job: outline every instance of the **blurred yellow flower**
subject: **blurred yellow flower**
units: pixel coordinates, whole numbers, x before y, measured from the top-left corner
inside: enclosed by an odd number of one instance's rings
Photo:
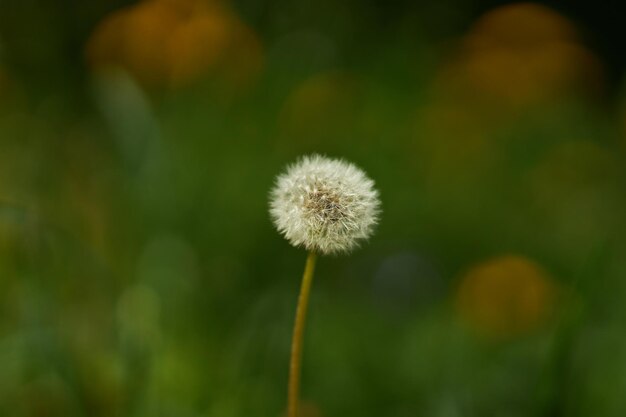
[[[479,37],[485,44],[490,43],[492,47],[499,44],[517,48],[532,47],[544,43],[558,40],[565,41],[577,41],[578,32],[574,24],[567,19],[548,7],[539,4],[527,2],[509,4],[495,8],[482,16],[476,21],[470,31],[470,39],[477,41]]]
[[[529,259],[515,255],[508,255],[493,259],[473,267],[463,276],[456,297],[457,308],[464,322],[479,333],[486,336],[496,338],[505,338],[521,334],[537,328],[549,318],[555,303],[556,288],[548,274],[538,265]]]
[[[145,0],[136,5],[121,9],[106,17],[95,29],[87,44],[86,53],[88,61],[93,68],[122,67],[144,85],[153,86],[181,86],[194,81],[210,71],[217,73],[221,78],[237,85],[247,84],[262,68],[262,47],[256,36],[231,10],[217,2],[198,0]]]
[[[443,70],[437,83],[446,91],[460,92],[469,96],[479,94],[481,100],[490,100],[513,107],[524,105],[574,92],[596,92],[602,87],[602,68],[596,57],[579,42],[575,25],[565,18],[547,7],[531,3],[517,3],[499,7],[487,13],[476,22],[463,40],[459,53]]]

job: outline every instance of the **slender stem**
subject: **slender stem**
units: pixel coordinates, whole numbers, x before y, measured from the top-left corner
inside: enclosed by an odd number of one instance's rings
[[[307,259],[302,281],[297,307],[292,339],[288,389],[288,396],[287,417],[297,417],[298,411],[298,402],[300,381],[303,334],[305,323],[311,285],[315,268],[316,254],[313,252],[309,252]]]

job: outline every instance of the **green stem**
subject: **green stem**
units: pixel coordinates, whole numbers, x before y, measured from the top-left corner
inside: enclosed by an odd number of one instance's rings
[[[287,417],[297,417],[301,368],[301,363],[303,343],[303,335],[311,286],[313,277],[316,259],[316,254],[313,252],[309,252],[307,259],[302,281],[297,307],[292,339],[288,389],[288,396]]]

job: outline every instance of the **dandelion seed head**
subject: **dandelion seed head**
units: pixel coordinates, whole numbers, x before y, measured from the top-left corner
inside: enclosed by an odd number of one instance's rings
[[[302,157],[298,162],[288,167],[284,173],[278,176],[270,197],[270,215],[277,229],[292,245],[323,254],[346,252],[358,246],[360,242],[371,235],[377,222],[380,209],[380,202],[373,181],[360,169],[350,163],[317,155]]]

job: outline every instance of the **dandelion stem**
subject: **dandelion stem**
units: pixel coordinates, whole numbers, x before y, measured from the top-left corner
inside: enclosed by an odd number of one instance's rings
[[[315,252],[309,252],[306,262],[297,306],[292,339],[288,389],[288,396],[287,417],[297,417],[298,411],[298,402],[300,381],[303,335],[311,285],[313,279],[316,257]]]

